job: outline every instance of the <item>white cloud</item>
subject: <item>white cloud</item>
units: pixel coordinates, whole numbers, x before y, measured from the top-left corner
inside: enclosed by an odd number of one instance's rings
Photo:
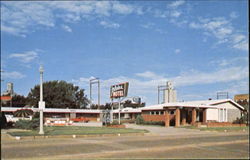
[[[167,34],[167,31],[157,28],[156,27],[155,31],[161,34]]]
[[[238,16],[238,13],[234,12],[232,12],[231,11],[230,16],[232,19],[238,18],[239,14]]]
[[[240,94],[244,94],[244,93],[248,94],[249,92],[249,81],[247,80],[244,80],[240,81],[231,83],[229,88],[225,88],[225,89],[221,91],[224,91],[229,92],[230,95]]]
[[[175,1],[169,4],[168,7],[172,8],[176,8],[184,4],[186,2],[183,0],[178,0],[180,1]]]
[[[112,28],[116,29],[120,27],[121,26],[117,23],[109,22],[105,21],[101,21],[100,24],[101,25],[105,27],[103,28]]]
[[[202,28],[202,25],[194,22],[191,22],[189,25],[190,28],[198,29]]]
[[[113,11],[120,14],[130,14],[134,11],[134,7],[130,5],[121,4],[121,3],[114,2],[113,5]],[[142,14],[141,9],[137,12],[140,14]]]
[[[177,54],[181,52],[181,50],[179,49],[175,49],[175,53]]]
[[[170,77],[163,76],[150,71],[146,71],[141,73],[136,73],[137,78],[126,77],[122,76],[109,78],[109,79],[100,79],[101,85],[102,101],[109,102],[109,90],[111,85],[123,82],[129,82],[129,96],[139,96],[144,97],[145,101],[147,98],[147,104],[152,104],[156,103],[157,99],[157,86],[162,85],[166,83],[166,81],[172,81],[177,88],[183,86],[200,85],[220,83],[229,83],[241,81],[245,80],[249,77],[248,72],[248,67],[238,67],[232,66],[234,67],[229,67],[220,69],[212,72],[204,72],[192,70],[181,73],[178,76]],[[79,86],[86,88],[86,93],[89,93],[89,78],[82,77],[77,80],[72,80],[73,83]]]
[[[156,74],[150,71],[146,71],[141,73],[136,73],[135,75],[139,77],[153,79],[162,79],[163,77]]]
[[[241,34],[234,34],[236,35],[232,35],[231,39],[232,39],[233,48],[239,49],[242,50],[248,51],[249,47],[249,43],[246,36]]]
[[[70,32],[72,32],[72,30],[69,26],[65,25],[62,25],[62,27],[65,31]]]
[[[171,17],[175,17],[176,18],[180,16],[181,14],[181,12],[179,11],[174,10],[176,11],[172,11],[170,14]]]
[[[20,79],[25,77],[25,75],[19,72],[15,71],[11,72],[2,72],[1,75],[2,79],[8,78],[9,79]]]
[[[213,66],[215,65],[220,67],[224,67],[237,66],[247,66],[249,61],[248,57],[234,57],[236,58],[225,59],[221,59],[212,61],[209,63]]]
[[[147,22],[149,23],[143,24],[140,26],[147,29],[153,28],[151,27],[155,26],[155,24],[151,22]]]
[[[229,67],[227,68],[218,70],[214,72],[208,73],[201,72],[197,71],[193,71],[187,72],[176,77],[171,78],[176,85],[179,86],[183,86],[201,84],[209,84],[213,83],[226,82],[242,80],[243,79],[248,78],[248,67]]]
[[[199,22],[191,22],[189,23],[189,27],[193,29],[198,29],[203,30],[204,35],[212,36],[216,38],[217,40],[217,44],[227,43],[229,46],[230,47],[244,51],[248,51],[248,40],[246,36],[241,34],[237,34],[237,32],[232,25],[231,21],[228,20],[223,17],[217,17],[209,19],[210,18],[203,18],[199,17]]]
[[[38,58],[38,53],[34,51],[27,51],[29,52],[21,53],[16,53],[10,54],[9,58],[10,57],[11,58],[15,58],[24,63],[28,63],[32,61],[37,58]]]
[[[87,20],[95,20],[104,17],[108,17],[112,14],[121,14],[119,15],[136,14],[140,15],[144,14],[143,9],[144,8],[133,5],[134,6],[117,1],[80,1],[66,2],[68,1],[59,2],[55,1],[51,2],[28,2],[12,1],[8,2],[1,2],[1,31],[14,35],[19,36],[25,37],[27,34],[40,29],[57,27],[58,19],[68,23],[74,23],[81,22],[82,19]],[[119,26],[118,24],[114,24],[110,26],[117,29]],[[69,31],[71,29],[65,29]]]

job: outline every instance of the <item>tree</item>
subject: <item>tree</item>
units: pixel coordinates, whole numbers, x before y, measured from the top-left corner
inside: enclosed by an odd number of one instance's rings
[[[21,95],[19,95],[15,94],[12,98],[12,106],[15,107],[24,107],[25,106],[27,102],[27,98],[25,96]],[[9,107],[10,105],[10,101],[4,102],[5,101],[1,101],[2,105],[2,106],[7,107],[5,106]]]
[[[76,108],[74,109],[84,108],[88,105],[89,101],[85,95],[84,94],[84,90],[79,88],[78,86],[74,86],[72,83],[68,83],[64,81],[49,81],[43,83],[43,99],[45,102],[46,107],[51,108]],[[28,102],[30,105],[38,107],[38,103],[40,100],[40,85],[37,85],[29,92],[28,97]]]
[[[12,97],[12,106],[15,107],[24,107],[25,106],[27,102],[27,98],[24,96],[20,95],[16,95]]]

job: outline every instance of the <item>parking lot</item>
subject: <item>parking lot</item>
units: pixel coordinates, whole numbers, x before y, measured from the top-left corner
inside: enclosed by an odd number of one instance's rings
[[[18,141],[10,138],[4,133],[2,131],[2,158],[7,159],[84,159],[88,158],[92,159],[105,158],[238,158],[249,158],[249,136],[248,132],[230,132],[232,133],[207,132],[194,130],[179,128],[174,128],[154,127],[150,132],[144,136],[121,136],[101,137],[71,138],[55,138],[33,139],[22,139]],[[146,128],[150,128],[150,126],[146,126]],[[161,132],[165,129],[165,133]]]

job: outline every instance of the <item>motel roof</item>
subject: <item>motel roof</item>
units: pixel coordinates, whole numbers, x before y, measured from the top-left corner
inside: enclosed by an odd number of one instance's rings
[[[244,110],[244,106],[243,108],[242,106],[231,99],[220,99],[216,100],[210,100],[196,101],[189,101],[195,104],[200,104],[213,105],[211,106],[216,105],[228,102],[233,104],[234,105],[238,108],[242,110]]]
[[[177,102],[166,103],[149,106],[145,106],[147,107],[142,108],[142,110],[163,110],[163,108],[176,107],[186,107],[207,108],[216,108],[218,107],[214,105],[216,105],[224,103],[229,102],[236,106],[238,108],[242,110],[244,110],[244,108],[242,106],[235,102],[231,99],[221,99],[217,100],[211,100],[195,101]]]
[[[141,109],[144,110],[163,110],[164,108],[179,107],[184,107],[193,108],[191,107],[200,108],[218,108],[215,106],[205,105],[199,104],[195,104],[183,102],[173,102],[171,103],[165,103],[156,105],[148,106]]]
[[[130,108],[129,107],[121,109],[121,113],[141,113],[141,109],[139,108]],[[119,109],[116,109],[112,112],[114,113],[118,113],[119,111]]]
[[[42,111],[44,112],[51,113],[101,113],[101,110],[97,110],[83,109],[69,109],[53,108],[46,108]],[[34,112],[38,112],[40,110],[37,108],[28,108],[24,107],[26,108],[20,107],[1,107],[1,111],[8,112],[15,112],[16,110],[25,109],[30,109],[34,111]]]
[[[69,109],[53,108],[46,108],[42,111],[48,113],[89,113],[98,114],[102,112],[102,110],[94,109]],[[21,109],[30,109],[34,112],[38,112],[40,110],[37,108],[32,108],[28,107],[30,108],[24,107],[1,107],[1,110],[5,112],[14,112]],[[135,108],[123,108],[122,110],[121,108],[121,113],[141,113],[141,109]],[[115,113],[118,113],[119,111],[120,110],[116,109],[112,111]]]

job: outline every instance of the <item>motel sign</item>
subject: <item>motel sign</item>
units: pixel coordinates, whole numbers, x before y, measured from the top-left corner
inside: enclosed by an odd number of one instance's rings
[[[110,89],[110,97],[111,99],[116,98],[125,97],[127,96],[129,83],[127,82],[123,83],[117,84],[116,85],[112,85]]]

